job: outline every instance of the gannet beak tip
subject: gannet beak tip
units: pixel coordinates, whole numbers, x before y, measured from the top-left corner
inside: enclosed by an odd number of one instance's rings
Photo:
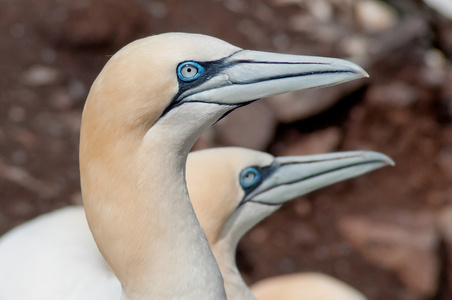
[[[378,152],[372,151],[364,151],[366,152],[362,152],[363,157],[364,156],[367,156],[369,160],[379,161],[380,162],[386,165],[391,166],[395,166],[396,164],[394,160],[388,156],[384,154]]]
[[[370,76],[363,68],[356,64],[349,61],[343,60],[338,60],[340,59],[336,60],[338,61],[331,63],[339,69],[349,70],[349,72],[357,75],[357,78],[369,78]]]
[[[357,65],[355,65],[354,68],[355,72],[360,75],[364,78],[369,78],[370,76],[364,69]]]
[[[394,160],[388,157],[387,156],[386,162],[388,165],[393,167],[397,165],[396,164]]]

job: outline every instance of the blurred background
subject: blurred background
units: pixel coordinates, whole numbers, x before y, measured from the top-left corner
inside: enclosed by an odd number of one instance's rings
[[[141,37],[171,31],[195,32],[215,36],[243,48],[266,51],[347,58],[363,66],[372,77],[334,87],[289,94],[258,102],[236,111],[213,127],[195,145],[196,149],[227,145],[241,146],[269,152],[275,155],[297,155],[346,150],[376,150],[391,156],[398,165],[329,187],[289,203],[246,235],[238,247],[238,263],[248,283],[279,274],[303,271],[317,271],[333,275],[360,290],[370,299],[435,300],[452,300],[452,119],[452,1],[448,0],[265,0],[193,0],[189,1],[113,0],[0,0],[0,234],[36,216],[70,204],[81,204],[78,164],[78,146],[81,112],[91,84],[109,57],[127,43]]]

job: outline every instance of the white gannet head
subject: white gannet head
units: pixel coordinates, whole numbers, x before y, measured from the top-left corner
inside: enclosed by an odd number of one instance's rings
[[[231,299],[255,299],[243,280],[235,263],[236,246],[243,235],[259,222],[277,210],[286,202],[303,195],[326,186],[361,175],[384,166],[394,164],[390,158],[377,152],[365,151],[342,152],[305,156],[274,157],[266,153],[240,148],[217,148],[198,151],[190,154],[187,161],[187,184],[193,206],[201,225],[204,229],[223,276],[227,296]]]
[[[93,84],[83,111],[80,141],[80,164],[82,195],[89,225],[100,251],[128,292],[147,296],[152,290],[162,297],[152,285],[161,287],[160,291],[168,291],[167,286],[178,286],[174,294],[185,294],[193,282],[184,281],[185,285],[173,283],[186,279],[190,266],[196,265],[199,276],[209,279],[204,269],[214,270],[214,260],[208,258],[210,250],[189,204],[184,178],[185,160],[189,150],[203,131],[229,112],[261,97],[313,87],[321,87],[367,76],[361,68],[352,63],[337,59],[276,54],[243,50],[218,39],[198,34],[168,33],[137,40],[117,52],[107,63]],[[185,237],[186,245],[197,244],[185,258],[194,260],[182,268],[166,253],[173,251],[173,257],[184,257],[176,247],[178,234]],[[165,277],[155,270],[173,274]],[[180,233],[188,228],[193,228],[188,234]],[[185,217],[172,219],[172,215]],[[198,284],[200,290],[206,286]]]
[[[226,237],[229,242],[237,243],[246,232],[263,219],[281,207],[284,203],[319,189],[347,179],[353,178],[394,163],[388,156],[377,152],[369,151],[353,151],[301,156],[274,157],[270,154],[248,149],[232,147],[201,150],[190,153],[187,163],[187,183],[192,204],[212,246]]]

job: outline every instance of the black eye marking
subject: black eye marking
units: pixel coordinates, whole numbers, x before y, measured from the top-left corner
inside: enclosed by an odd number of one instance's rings
[[[260,171],[257,167],[249,167],[247,168],[241,172],[240,177],[240,183],[242,187],[242,188],[246,189],[251,187],[260,181],[261,176]]]
[[[192,89],[204,83],[222,71],[225,67],[224,61],[226,58],[216,61],[204,62],[186,61],[179,64],[176,70],[177,80],[178,78],[179,89],[177,93],[173,98],[170,103],[165,109],[160,117],[161,118],[172,109],[179,106],[183,103],[183,98],[181,98],[181,95],[188,90]],[[190,72],[196,73],[192,78],[187,77]],[[196,67],[196,70],[192,69],[189,73],[187,68],[192,68]]]
[[[240,174],[239,178],[239,182],[243,190],[244,190],[245,194],[242,200],[239,204],[239,206],[247,202],[247,197],[257,188],[261,185],[263,181],[276,171],[279,167],[274,163],[270,165],[265,167],[259,167],[257,166],[249,167],[243,170]],[[246,181],[253,183],[247,185],[246,182],[242,183],[242,177],[248,172],[258,172],[259,175],[256,175],[256,178],[253,177],[254,180],[250,181]]]

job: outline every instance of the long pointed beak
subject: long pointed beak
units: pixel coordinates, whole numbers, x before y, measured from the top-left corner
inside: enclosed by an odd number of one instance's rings
[[[272,167],[271,174],[265,178],[263,182],[243,200],[243,202],[250,201],[270,205],[280,205],[295,198],[338,182],[353,178],[388,165],[394,165],[394,161],[386,155],[377,152],[367,151],[353,151],[351,152],[341,152],[307,156],[299,156],[277,157]]]
[[[210,102],[222,104],[239,104],[265,97],[282,93],[310,88],[329,86],[369,76],[362,68],[355,64],[344,60],[332,58],[290,55],[246,50],[241,50],[222,60],[214,63],[214,71],[206,81],[183,92],[180,96],[185,101],[195,101]]]

